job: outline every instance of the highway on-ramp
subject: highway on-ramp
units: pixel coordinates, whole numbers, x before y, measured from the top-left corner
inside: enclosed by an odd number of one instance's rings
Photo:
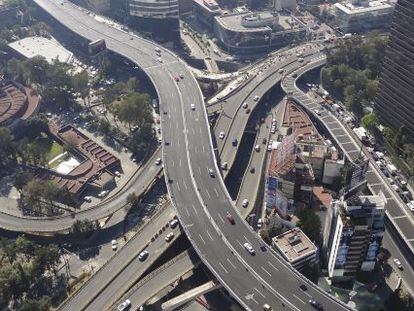
[[[137,64],[147,74],[154,84],[159,97],[162,120],[164,169],[171,201],[176,208],[184,230],[202,260],[231,294],[245,309],[256,310],[267,302],[276,309],[305,310],[313,309],[307,301],[310,297],[321,302],[327,310],[339,310],[347,308],[316,287],[311,284],[265,245],[254,231],[250,229],[234,208],[220,175],[215,160],[203,98],[199,86],[185,64],[172,53],[162,48],[162,64],[157,58],[154,51],[156,44],[129,34],[100,21],[83,10],[65,1],[33,0],[62,24],[90,41],[105,39],[108,48]],[[257,252],[253,257],[244,249],[243,243],[249,241]],[[233,212],[236,225],[231,225],[224,219],[227,211]],[[305,293],[298,287],[306,281],[308,289]],[[173,79],[181,73],[185,77],[177,82]],[[208,169],[214,170],[215,178],[209,175]],[[195,109],[191,109],[191,104],[195,104]]]

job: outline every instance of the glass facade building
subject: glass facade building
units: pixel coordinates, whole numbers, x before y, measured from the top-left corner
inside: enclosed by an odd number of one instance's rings
[[[410,0],[399,0],[395,7],[389,43],[387,50],[381,75],[378,93],[375,102],[375,109],[382,123],[395,129],[405,126],[407,134],[414,140],[414,40],[414,1]]]

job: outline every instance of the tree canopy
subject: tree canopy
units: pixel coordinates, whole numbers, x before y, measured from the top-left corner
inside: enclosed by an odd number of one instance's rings
[[[319,218],[314,211],[310,208],[303,208],[297,215],[299,219],[300,219],[297,225],[309,238],[310,239],[316,243],[320,242],[319,241],[321,230],[321,222]]]

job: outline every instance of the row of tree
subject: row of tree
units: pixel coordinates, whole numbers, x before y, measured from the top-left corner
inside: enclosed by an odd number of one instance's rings
[[[64,276],[58,275],[57,268],[60,262],[60,253],[58,247],[54,244],[42,246],[34,243],[23,236],[19,236],[16,240],[0,239],[0,309],[23,310],[47,310],[53,305],[59,304],[66,296],[66,280]]]
[[[355,36],[349,39],[340,41],[334,49],[328,51],[327,65],[321,70],[321,81],[323,86],[338,98],[343,100],[347,108],[355,113],[358,117],[362,117],[363,108],[371,104],[376,94],[378,86],[378,80],[385,54],[385,48],[387,43],[386,39],[376,33],[371,33],[366,38]]]

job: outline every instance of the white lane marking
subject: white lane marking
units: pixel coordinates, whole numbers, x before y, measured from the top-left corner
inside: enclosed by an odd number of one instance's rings
[[[201,235],[200,233],[199,236],[203,243],[206,244],[206,243],[202,236]]]
[[[209,191],[206,189],[206,192],[209,199],[211,198]]]
[[[269,260],[268,263],[268,264],[277,271],[279,271],[279,269],[273,265]]]
[[[198,166],[199,174],[202,175],[201,168],[199,167]]]
[[[222,264],[220,261],[219,264],[224,271],[224,272],[228,274],[228,272]]]
[[[246,236],[244,236],[245,240],[250,244],[251,244],[249,240],[248,240]]]
[[[307,296],[312,299],[312,296],[308,293],[306,291],[302,292]]]
[[[231,262],[229,258],[227,258],[228,263],[235,269],[237,269],[235,265]]]
[[[221,215],[219,214],[218,213],[219,218],[222,222],[224,225],[225,222]]]
[[[261,265],[261,269],[265,272],[270,276],[272,276],[271,273],[270,273],[262,266]]]
[[[180,141],[177,137],[177,146],[179,146],[180,145]]]
[[[293,298],[294,297],[304,304],[306,304],[303,300],[298,297],[297,295],[293,294]]]
[[[180,190],[181,192],[179,184],[177,181],[176,184],[179,192]]]
[[[239,245],[243,248],[244,248],[244,247],[239,240],[236,240]]]
[[[187,191],[188,190],[185,180],[183,180],[184,187]]]
[[[197,214],[198,216],[198,213],[194,205],[192,205],[192,207],[196,215]]]
[[[214,241],[214,240],[209,231],[207,229],[206,231],[207,235],[209,236],[212,241]]]
[[[185,205],[184,208],[186,211],[188,218],[190,215],[190,214],[187,207]]]
[[[260,295],[264,298],[265,298],[265,295],[261,292],[255,287],[254,286],[254,290]]]
[[[252,294],[254,293],[250,294],[249,293],[245,295],[245,299],[247,300],[251,300],[255,302],[257,304],[259,304],[255,298],[254,299],[254,294]]]
[[[219,194],[217,190],[216,189],[215,187],[214,190],[214,191],[217,197],[219,197]]]
[[[172,160],[172,167],[176,166],[175,165],[174,160]]]
[[[401,215],[403,216],[397,216],[391,218],[393,219],[398,219],[405,218],[408,216],[406,215]]]
[[[193,127],[192,130],[193,135],[195,135],[195,129]]]
[[[197,146],[195,146],[195,153],[199,152],[198,151]]]
[[[205,151],[205,149],[204,145],[202,146],[203,154]]]
[[[182,161],[180,157],[179,162],[179,167],[183,166],[182,165]]]

